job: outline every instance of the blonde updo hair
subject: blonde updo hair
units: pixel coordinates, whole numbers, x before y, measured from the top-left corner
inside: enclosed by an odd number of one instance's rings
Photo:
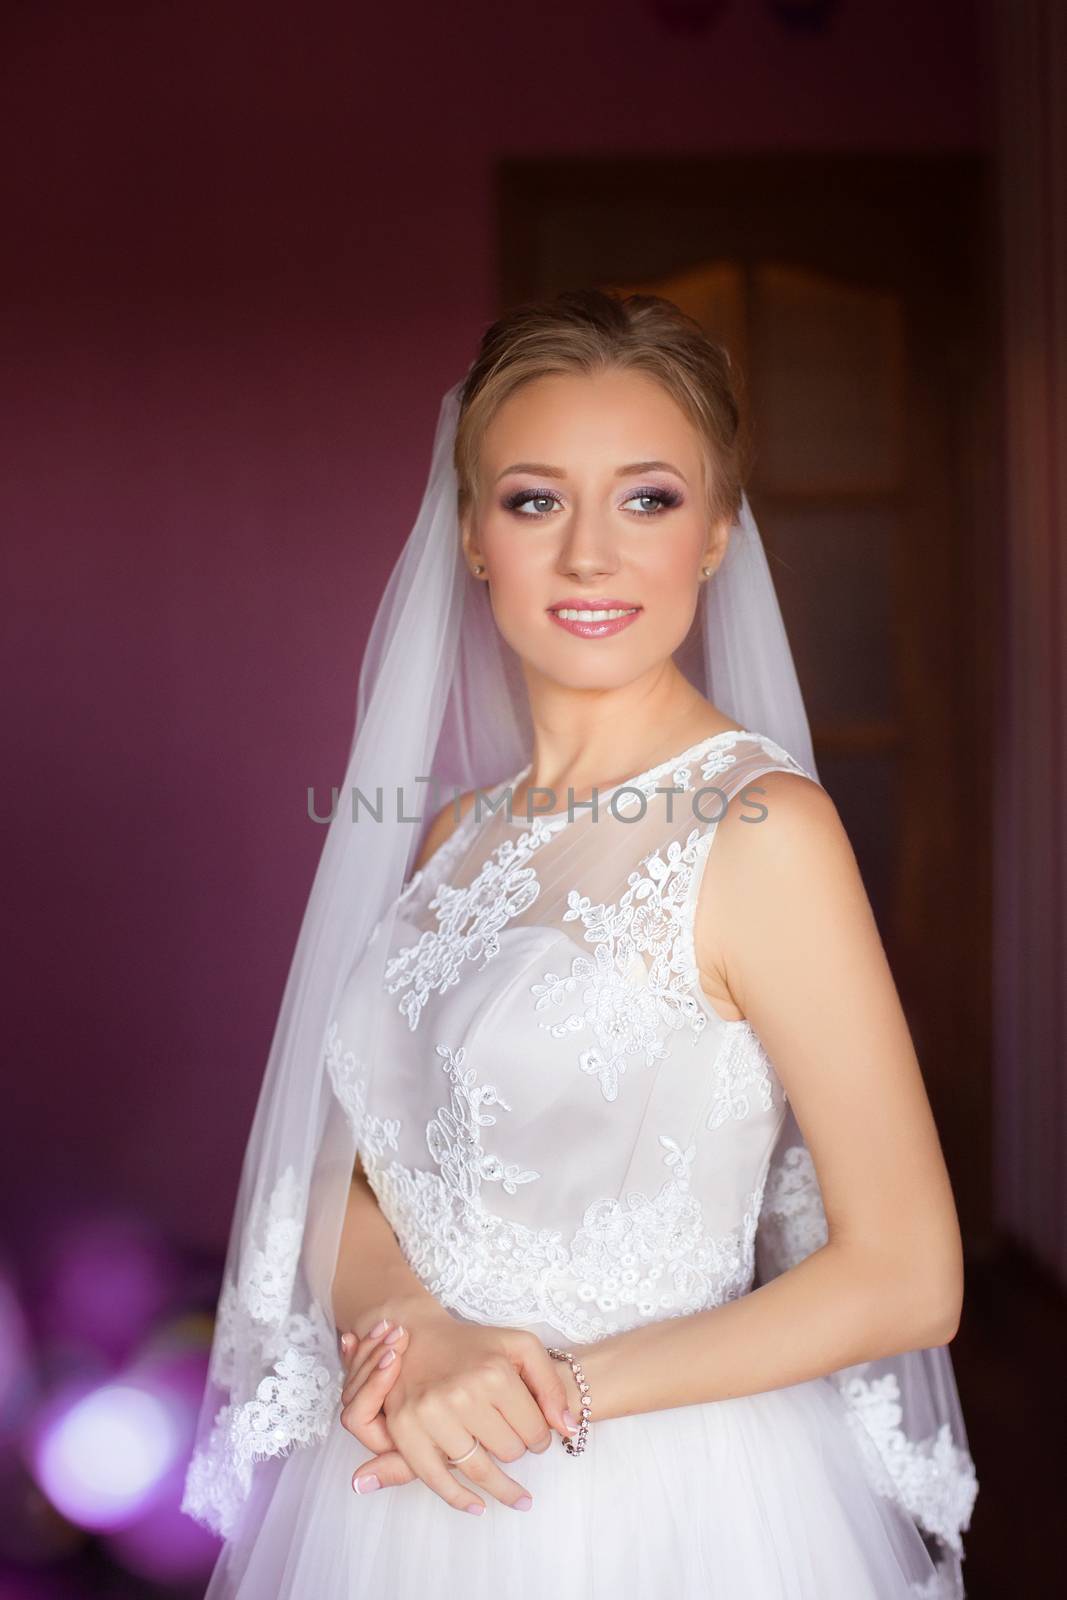
[[[620,294],[593,288],[564,291],[553,299],[526,303],[511,310],[487,328],[461,390],[454,454],[460,520],[476,509],[479,453],[483,436],[498,407],[523,384],[547,375],[595,374],[608,369],[635,369],[659,381],[688,416],[703,440],[709,523],[734,522],[740,513],[746,464],[735,370],[727,351],[712,340],[699,323],[668,299],[650,294]]]

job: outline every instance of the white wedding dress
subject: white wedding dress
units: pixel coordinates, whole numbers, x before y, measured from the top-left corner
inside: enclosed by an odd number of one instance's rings
[[[389,940],[369,994],[365,961],[356,965],[328,1034],[327,1067],[334,1094],[353,1124],[367,1177],[411,1267],[456,1319],[530,1329],[548,1344],[584,1343],[658,1320],[695,1313],[745,1294],[765,1277],[821,1242],[817,1184],[776,1071],[748,1021],[725,1021],[702,993],[692,949],[693,909],[724,797],[757,818],[761,797],[740,792],[775,768],[808,776],[784,750],[759,733],[714,735],[614,791],[599,791],[599,817],[580,807],[543,819],[474,807],[381,919],[370,941]],[[838,1374],[747,1396],[604,1420],[594,1416],[585,1453],[571,1458],[559,1440],[504,1467],[533,1494],[533,1509],[518,1513],[489,1495],[478,1519],[452,1509],[420,1481],[358,1497],[349,1480],[370,1453],[335,1419],[321,1438],[284,1456],[240,1572],[223,1550],[206,1600],[598,1600],[639,1594],[743,1600],[900,1600],[960,1594],[960,1529],[967,1526],[977,1484],[963,1438],[906,1441],[883,1388],[879,1405],[854,1368],[851,1388]],[[367,1068],[359,1018],[384,1007],[373,1074]],[[507,797],[521,773],[492,792]]]

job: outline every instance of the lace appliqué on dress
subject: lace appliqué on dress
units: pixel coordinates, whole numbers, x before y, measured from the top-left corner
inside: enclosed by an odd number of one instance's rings
[[[351,1050],[346,1048],[338,1030],[338,1023],[334,1019],[326,1034],[325,1065],[335,1094],[349,1122],[358,1144],[365,1145],[379,1155],[388,1147],[396,1149],[400,1123],[395,1119],[384,1119],[369,1112],[367,1108],[368,1063]]]
[[[582,1330],[570,1335],[587,1341],[647,1319],[687,1315],[739,1297],[750,1287],[753,1269],[753,1244],[762,1195],[762,1181],[747,1203],[741,1223],[719,1238],[706,1234],[700,1200],[690,1190],[689,1172],[696,1153],[694,1144],[682,1148],[669,1135],[658,1135],[672,1174],[652,1197],[632,1190],[621,1199],[598,1200],[587,1208],[569,1249],[569,1269],[575,1293],[560,1296],[556,1284],[545,1285],[555,1312],[548,1320],[562,1326],[567,1322]],[[578,1301],[594,1304],[598,1312],[623,1314],[609,1321],[591,1312],[584,1318]]]
[[[495,1104],[506,1110],[512,1109],[492,1085],[478,1085],[474,1069],[466,1065],[464,1046],[456,1050],[437,1044],[436,1053],[442,1057],[452,1085],[450,1107],[439,1107],[437,1114],[427,1125],[426,1142],[447,1187],[469,1200],[477,1199],[483,1181],[498,1182],[507,1193],[514,1194],[518,1185],[540,1178],[539,1172],[521,1169],[516,1163],[505,1164],[482,1149],[479,1128],[496,1124],[496,1116],[483,1108]]]
[[[697,1038],[708,1022],[693,993],[692,970],[685,954],[684,911],[700,833],[694,828],[684,845],[675,841],[643,858],[616,905],[594,904],[576,889],[569,891],[563,921],[582,921],[585,941],[595,946],[594,956],[576,955],[566,976],[546,972],[543,982],[532,986],[536,1010],[558,1003],[581,985],[579,997],[583,1009],[554,1024],[540,1024],[556,1039],[587,1028],[597,1042],[578,1055],[581,1069],[597,1076],[605,1100],[617,1099],[620,1077],[633,1057],[650,1066],[667,1055],[669,1034],[688,1027]]]
[[[643,797],[649,798],[663,789],[672,788],[687,794],[694,788],[692,770],[699,759],[702,783],[714,788],[713,779],[736,765],[738,759],[732,748],[738,744],[756,742],[770,757],[792,771],[812,776],[786,749],[765,735],[741,729],[727,731],[694,745],[679,758],[660,764],[623,787],[615,808],[621,813],[635,809],[639,802],[633,791],[638,790]],[[665,777],[671,780],[666,786],[662,781]],[[713,818],[704,818],[705,823],[711,823]]]
[[[553,835],[553,829],[538,819],[516,839],[508,837],[489,856],[472,882],[462,889],[441,882],[427,908],[436,913],[437,928],[425,930],[416,942],[393,953],[385,968],[384,983],[388,993],[404,992],[398,1006],[413,1031],[417,1027],[423,1008],[432,992],[442,993],[460,981],[463,964],[471,960],[483,968],[500,950],[499,930],[524,911],[537,899],[540,889],[535,870],[526,864],[535,851]]]
[[[714,1088],[712,1102],[705,1121],[706,1128],[713,1130],[732,1120],[745,1120],[752,1112],[754,1105],[763,1111],[771,1111],[774,1101],[774,1080],[769,1059],[757,1035],[746,1022],[724,1024],[727,1030],[713,1069]]]
[[[595,947],[593,956],[575,955],[567,974],[548,972],[531,988],[537,1011],[560,1004],[575,991],[581,1007],[557,1023],[540,1024],[556,1038],[587,1029],[595,1042],[578,1056],[581,1069],[597,1077],[605,1100],[617,1099],[621,1075],[633,1059],[649,1066],[667,1056],[671,1034],[687,1027],[698,1038],[709,1020],[698,998],[700,985],[693,940],[695,893],[717,820],[709,819],[689,832],[683,844],[676,840],[641,859],[617,905],[594,904],[576,888],[569,891],[563,921],[582,921],[585,941]],[[685,795],[694,789],[693,770],[708,741],[686,753],[687,759],[655,767],[613,795],[613,806],[621,813],[631,811],[667,786]],[[700,764],[701,781],[714,789],[713,780],[736,764],[738,758],[731,747],[753,737],[743,730],[717,737]],[[761,737],[760,743],[772,758],[798,773],[805,770],[776,743]],[[768,1076],[765,1089],[756,1083],[764,1103],[772,1085]]]
[[[743,1294],[752,1283],[754,1238],[763,1190],[763,1180],[749,1199],[741,1223],[720,1238],[706,1234],[699,1199],[690,1191],[689,1170],[696,1151],[660,1134],[671,1175],[652,1197],[638,1192],[591,1202],[568,1244],[559,1230],[531,1228],[488,1210],[482,1196],[482,1181],[528,1181],[538,1173],[518,1174],[482,1150],[479,1130],[487,1118],[477,1110],[486,1103],[503,1104],[493,1090],[478,1087],[460,1052],[438,1045],[453,1080],[463,1091],[444,1124],[441,1109],[427,1127],[427,1141],[440,1173],[370,1160],[367,1177],[413,1271],[440,1302],[473,1321],[518,1325],[536,1320],[557,1328],[567,1338],[587,1342],[664,1315],[685,1315]]]
[[[614,804],[619,813],[634,811],[639,803],[635,790],[646,800],[658,793],[671,789],[687,794],[693,789],[692,771],[696,760],[706,745],[706,740],[685,753],[681,760],[669,761],[651,769],[617,791],[619,798]],[[727,746],[751,735],[740,731],[732,739],[717,735],[717,746],[701,763],[701,775],[706,782],[736,764],[737,758]]]
[[[480,1130],[497,1122],[485,1105],[510,1109],[492,1085],[479,1085],[473,1067],[467,1064],[465,1050],[438,1045],[436,1050],[453,1086],[449,1107],[439,1107],[426,1127],[426,1142],[440,1172],[408,1167],[395,1160],[384,1166],[373,1150],[364,1152],[367,1177],[413,1271],[438,1300],[455,1309],[481,1313],[481,1321],[520,1321],[529,1313],[528,1274],[561,1259],[557,1233],[514,1225],[488,1211],[481,1197],[482,1182],[496,1182],[513,1194],[518,1184],[537,1180],[541,1174],[507,1165],[483,1148]]]

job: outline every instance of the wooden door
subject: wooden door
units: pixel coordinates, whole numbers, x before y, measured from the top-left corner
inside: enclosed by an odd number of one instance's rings
[[[748,493],[764,539],[811,719],[818,770],[849,830],[913,1032],[952,1175],[964,1227],[973,1240],[990,1229],[990,861],[993,650],[987,633],[993,566],[988,484],[977,468],[988,403],[982,281],[976,277],[984,213],[982,170],[967,159],[797,158],[667,162],[509,163],[499,173],[503,304],[585,283],[663,293],[694,315],[739,363],[756,448]]]

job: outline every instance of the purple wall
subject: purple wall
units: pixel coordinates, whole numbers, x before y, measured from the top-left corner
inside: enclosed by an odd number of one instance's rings
[[[13,1218],[109,1196],[132,1203],[189,1243],[223,1244],[246,1134],[322,833],[304,815],[305,786],[339,781],[351,732],[359,657],[377,598],[418,503],[441,391],[460,375],[495,304],[490,185],[497,156],[562,152],[972,148],[989,142],[974,0],[845,0],[826,38],[791,37],[756,0],[735,0],[704,37],[668,33],[638,0],[533,8],[423,6],[417,12],[232,4],[112,6],[104,18],[78,5],[23,0],[2,38],[5,250],[0,254],[7,403],[0,453],[7,595],[4,832],[5,1030],[19,1087],[6,1095],[0,1200]]]

